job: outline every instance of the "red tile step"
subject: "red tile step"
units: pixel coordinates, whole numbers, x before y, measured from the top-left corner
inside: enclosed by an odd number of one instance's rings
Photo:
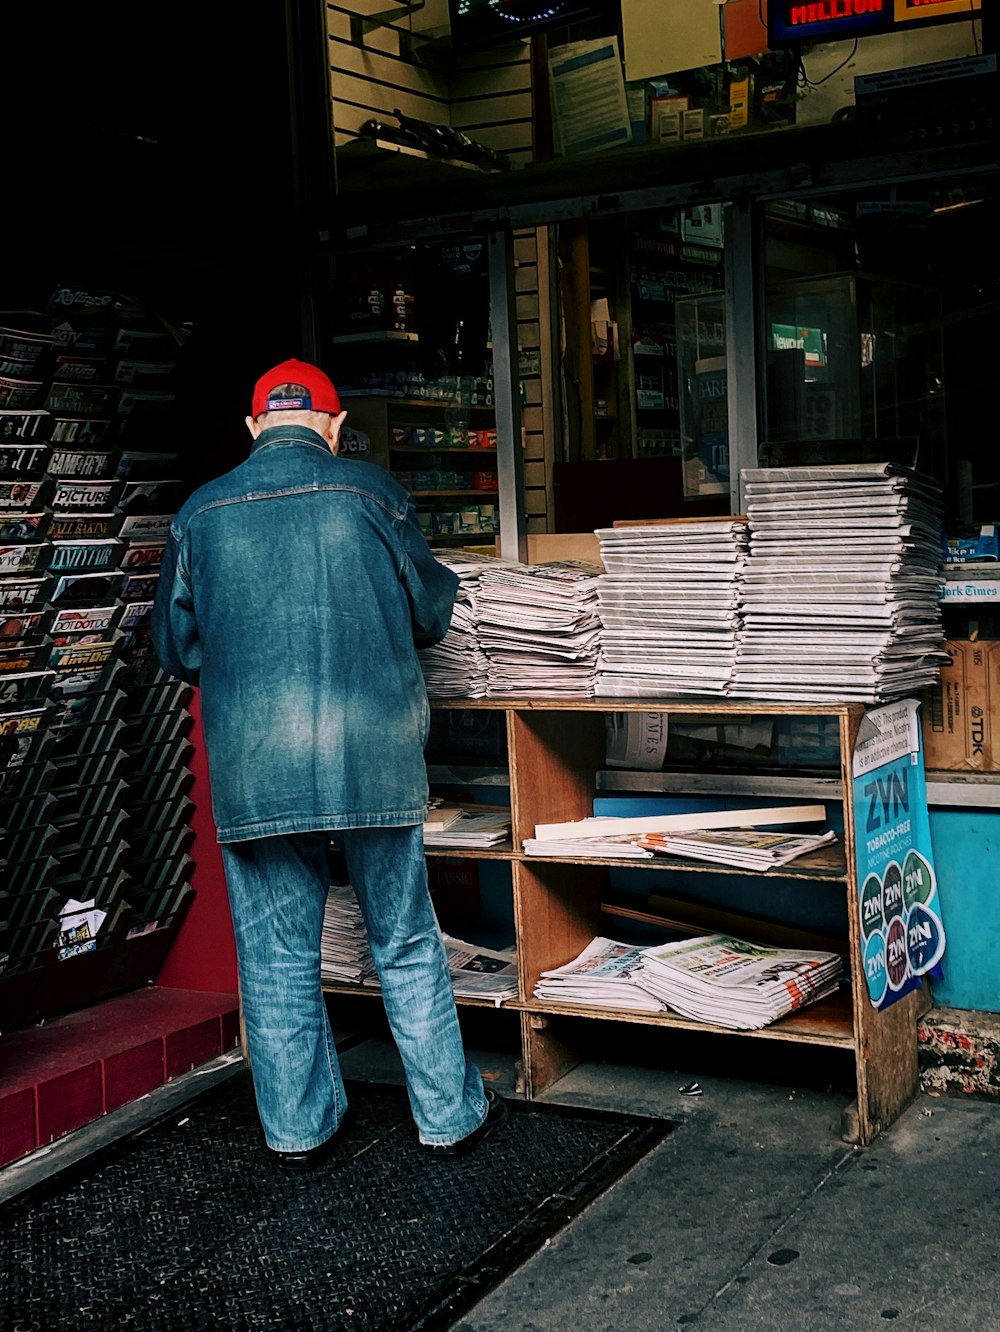
[[[140,1097],[156,1087],[239,1046],[238,997],[233,994],[151,986],[98,1002],[40,1025],[0,1035],[0,1168]]]

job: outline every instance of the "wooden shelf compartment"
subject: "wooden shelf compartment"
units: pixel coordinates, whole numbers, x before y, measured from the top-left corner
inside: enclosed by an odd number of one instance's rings
[[[915,1093],[918,1080],[916,1022],[931,1000],[924,986],[879,1013],[869,1002],[863,968],[863,943],[858,919],[853,800],[842,798],[851,788],[851,756],[865,707],[854,703],[796,704],[688,696],[674,699],[534,699],[433,700],[434,708],[503,710],[505,716],[512,819],[511,879],[519,964],[519,999],[503,1006],[520,1012],[525,1093],[530,1097],[540,1095],[586,1055],[586,1041],[577,1034],[588,1022],[619,1023],[733,1038],[749,1036],[772,1042],[810,1044],[853,1056],[857,1099],[845,1116],[847,1139],[866,1145],[895,1118]],[[592,815],[594,798],[607,771],[605,714],[636,711],[684,715],[837,717],[841,765],[836,773],[809,776],[796,788],[794,775],[774,774],[774,786],[781,794],[816,799],[811,784],[820,783],[823,797],[837,800],[843,811],[842,841],[766,873],[663,857],[641,861],[525,856],[520,849],[538,823],[575,821]],[[794,880],[803,887],[826,885],[843,903],[847,937],[839,941],[849,983],[841,992],[756,1031],[741,1032],[676,1016],[536,1000],[533,996],[541,972],[573,960],[596,936],[613,934],[614,906],[608,902],[609,873],[624,868],[662,876],[668,891],[685,877],[709,874],[738,883]],[[698,786],[698,773],[685,793],[685,774],[670,774],[677,781],[664,788],[687,794],[709,793],[711,784]],[[770,773],[753,774],[754,797],[767,796]],[[774,939],[788,927],[774,924]],[[743,793],[741,774],[733,790]],[[769,938],[765,921],[758,937]]]

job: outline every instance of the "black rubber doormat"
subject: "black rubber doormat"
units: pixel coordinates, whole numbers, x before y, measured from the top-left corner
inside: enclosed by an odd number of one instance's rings
[[[420,1151],[403,1090],[354,1082],[347,1086],[354,1117],[329,1165],[300,1177],[273,1166],[264,1155],[248,1075],[242,1071],[158,1122],[13,1200],[0,1216],[0,1328],[52,1332],[61,1329],[136,1327],[148,1332],[188,1332],[192,1329],[307,1329],[311,1332],[426,1332],[446,1328],[674,1128],[671,1122],[509,1100],[510,1120],[467,1157],[443,1162]]]

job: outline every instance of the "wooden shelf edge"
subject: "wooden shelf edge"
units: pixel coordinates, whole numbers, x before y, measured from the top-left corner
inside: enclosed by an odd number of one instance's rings
[[[599,1006],[562,1004],[546,1000],[507,1000],[503,1006],[534,1014],[585,1018],[590,1020],[617,1021],[731,1037],[751,1037],[856,1050],[849,997],[839,996],[817,1002],[761,1028],[750,1030],[729,1028],[685,1018],[673,1013],[653,1013],[637,1010],[604,1008]]]

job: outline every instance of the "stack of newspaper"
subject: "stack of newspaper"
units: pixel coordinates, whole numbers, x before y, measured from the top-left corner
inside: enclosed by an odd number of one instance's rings
[[[598,936],[572,961],[560,967],[542,972],[534,990],[534,998],[595,1007],[664,1012],[666,1004],[641,983],[645,965],[645,952],[643,948]]]
[[[758,1029],[837,990],[844,963],[836,953],[765,946],[719,933],[645,949],[639,982],[681,1016],[736,1030]]]
[[[440,643],[420,651],[419,655],[428,696],[432,698],[479,698],[485,696],[487,661],[479,641],[476,597],[481,574],[485,568],[503,562],[493,557],[469,551],[434,550],[435,557],[453,570],[460,581],[449,630]]]
[[[850,700],[873,703],[914,692],[935,682],[945,660],[940,604],[943,576],[940,516],[942,491],[934,480],[892,463],[748,469],[743,472],[751,537],[750,553],[743,584],[743,627],[734,676],[732,695],[779,700]]]
[[[333,885],[329,890],[325,909],[321,945],[321,975],[323,980],[360,984],[368,982],[376,975],[363,920],[352,887],[348,885]]]
[[[488,999],[498,1006],[506,999],[516,998],[518,994],[517,957],[515,948],[495,950],[460,940],[444,933],[444,940],[455,998],[473,998]]]
[[[760,871],[765,871],[788,863],[822,846],[837,841],[833,830],[810,834],[744,829],[716,829],[712,830],[695,830],[672,833],[646,833],[637,838],[637,845],[652,853],[698,860]]]
[[[601,567],[580,561],[567,560],[531,565],[497,563],[480,574],[477,598],[479,640],[487,659],[487,696],[593,697],[600,633],[596,589]]]
[[[760,829],[771,829],[784,838],[793,837],[781,826],[788,823],[817,823],[826,819],[826,810],[823,804],[802,803],[788,806],[764,806],[741,809],[709,809],[671,814],[630,816],[600,815],[560,823],[536,824],[534,838],[523,838],[523,849],[528,855],[566,857],[647,858],[664,849],[664,842],[680,835],[691,835],[690,847],[703,845],[721,847],[726,838],[735,834],[719,830],[754,830],[751,840],[765,837]],[[799,854],[832,838],[832,833],[809,833],[810,845],[795,853]],[[691,857],[696,852],[688,848],[683,854]],[[796,836],[795,844],[804,840]]]
[[[441,797],[432,796],[429,800],[428,807],[423,823],[423,830],[424,836],[442,833],[454,823],[461,819],[463,814],[463,806],[447,804]]]
[[[368,989],[379,990],[380,984],[371,954],[365,927],[351,887],[334,885],[330,890],[325,914],[321,950],[321,976],[324,981],[364,985]],[[514,947],[496,950],[463,941],[444,934],[443,938],[455,997],[488,999],[498,1006],[506,999],[515,998],[518,993],[517,956]]]
[[[660,697],[680,693],[727,694],[734,669],[740,625],[741,577],[747,560],[748,528],[745,520],[727,517],[719,519],[675,520],[597,530],[605,571],[598,583],[601,647],[595,691],[598,696]]]
[[[480,808],[474,807],[463,807],[458,812],[458,817],[441,826],[435,828],[424,825],[424,845],[429,848],[474,849],[484,849],[495,846],[509,839],[511,832],[511,814],[509,809],[484,806]]]
[[[569,857],[623,859],[653,859],[654,848],[645,848],[634,834],[616,835],[612,834],[589,837],[584,836],[557,840],[546,838],[524,838],[522,844],[525,855],[556,857],[562,859]]]

